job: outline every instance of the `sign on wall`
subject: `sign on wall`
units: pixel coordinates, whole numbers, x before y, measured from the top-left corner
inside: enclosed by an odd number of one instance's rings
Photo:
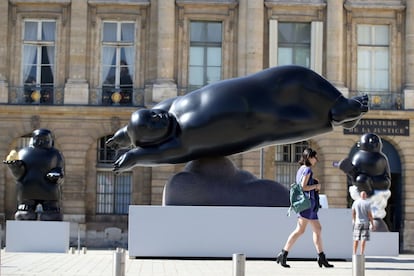
[[[344,129],[343,132],[345,134],[355,134],[360,135],[366,133],[374,133],[378,135],[399,136],[409,136],[409,119],[361,119],[357,126],[352,129]]]

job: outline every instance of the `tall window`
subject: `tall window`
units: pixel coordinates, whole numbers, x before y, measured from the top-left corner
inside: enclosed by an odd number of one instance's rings
[[[311,23],[294,23],[278,22],[278,65],[287,65],[292,64],[301,65],[310,68],[311,50]]]
[[[22,67],[23,69],[22,76],[24,87],[24,103],[32,103],[37,104],[41,103],[48,104],[54,104],[53,93],[54,88],[55,52],[56,22],[52,20],[27,20],[24,22],[23,43],[23,54]]]
[[[309,147],[309,143],[306,141],[285,145],[280,145],[276,146],[276,154],[275,158],[276,166],[276,175],[275,180],[280,183],[286,185],[288,188],[295,180],[296,174],[298,167],[298,161],[299,161],[303,151],[305,148]]]
[[[195,21],[190,23],[190,42],[189,65],[189,91],[194,90],[208,84],[212,83],[221,79],[222,59],[222,24],[219,22],[197,22]]]
[[[389,27],[385,25],[358,25],[357,28],[358,55],[357,62],[357,90],[365,92],[389,92]]]
[[[114,174],[108,165],[113,163],[117,157],[115,150],[112,149],[106,146],[106,142],[110,137],[109,135],[98,140],[98,166],[97,170],[96,213],[99,214],[127,214],[131,196],[132,178],[132,172],[123,172],[119,174]]]
[[[135,42],[135,23],[131,22],[112,22],[108,21],[103,23],[102,48],[102,64],[101,68],[102,88],[102,104],[107,105],[128,105],[132,104],[133,92],[133,80],[135,65],[135,52],[134,48]]]

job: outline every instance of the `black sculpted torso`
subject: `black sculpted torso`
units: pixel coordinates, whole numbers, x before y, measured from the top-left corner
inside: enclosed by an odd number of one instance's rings
[[[249,76],[220,81],[206,86],[185,95],[167,100],[158,104],[151,109],[143,109],[135,111],[128,125],[118,131],[108,143],[116,148],[128,146],[132,143],[136,147],[119,158],[114,165],[114,170],[118,171],[137,165],[176,164],[207,157],[225,156],[246,151],[268,145],[292,143],[330,132],[333,125],[341,125],[345,127],[353,127],[368,109],[368,100],[366,96],[349,99],[345,98],[335,87],[322,77],[311,70],[298,66],[282,66],[267,69]]]

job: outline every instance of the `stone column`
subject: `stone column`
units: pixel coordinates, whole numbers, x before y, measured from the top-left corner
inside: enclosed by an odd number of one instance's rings
[[[263,70],[263,55],[264,33],[264,0],[239,0],[238,36],[237,72],[238,76],[243,76]],[[268,147],[262,149],[253,151],[243,154],[242,163],[241,161],[240,169],[244,169],[249,171],[260,177],[264,176],[261,172],[268,174],[268,166],[273,166],[270,164],[265,164],[266,157],[270,155],[266,152],[272,149]]]
[[[344,13],[343,0],[331,0],[327,2],[327,14],[326,39],[327,43],[326,58],[326,75],[327,79],[335,85],[339,89],[343,92],[348,93],[344,86],[344,40]]]
[[[81,0],[72,0],[71,8],[70,15],[71,13],[70,22],[70,38],[69,45],[70,49],[69,62],[69,78],[65,86],[64,104],[88,104],[88,84],[86,80],[86,62],[87,58],[86,54],[87,28],[88,8],[87,1]]]
[[[257,0],[253,1],[249,0],[239,0],[239,10],[238,53],[238,75],[242,76],[259,71],[263,69],[263,58],[264,24],[263,22],[264,18],[264,0]]]
[[[413,79],[414,73],[414,1],[406,1],[406,24],[405,51],[406,55],[405,57],[406,63],[405,78],[406,82],[404,92],[404,97],[405,109],[414,109],[414,77]]]
[[[7,63],[8,57],[7,48],[8,42],[7,44],[8,39],[7,35],[8,31],[8,9],[9,11],[8,2],[10,1],[0,1],[0,26],[2,26],[0,29],[0,39],[2,42],[0,45],[0,60],[3,62],[0,62],[0,103],[8,103],[8,84],[6,79]]]
[[[157,34],[157,78],[153,86],[152,97],[152,102],[158,102],[177,95],[177,87],[173,77],[174,70],[175,40],[175,0],[158,0],[157,5]]]

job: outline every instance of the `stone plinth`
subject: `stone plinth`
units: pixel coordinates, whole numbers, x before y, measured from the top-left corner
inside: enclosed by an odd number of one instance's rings
[[[6,221],[6,245],[5,252],[41,252],[66,253],[69,248],[69,235],[70,223],[61,221],[14,221]]]

